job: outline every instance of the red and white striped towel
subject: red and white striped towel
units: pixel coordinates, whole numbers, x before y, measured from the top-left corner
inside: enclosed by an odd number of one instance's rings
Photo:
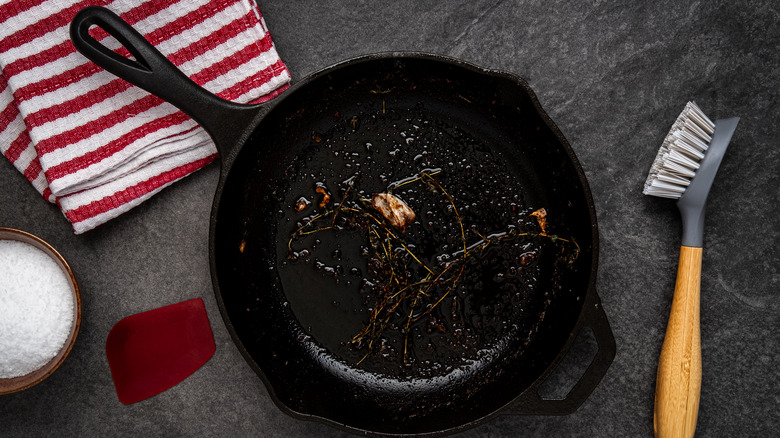
[[[175,107],[99,68],[76,51],[69,39],[69,24],[74,14],[85,6],[99,4],[109,8],[131,24],[187,75],[210,91],[226,99],[244,103],[268,100],[288,87],[290,75],[277,53],[254,0],[0,0],[0,150],[48,201],[57,203],[77,234],[91,229],[133,208],[168,185],[205,166],[216,158],[216,149],[206,132]],[[106,45],[120,52],[125,51],[114,39],[103,34],[97,37]]]

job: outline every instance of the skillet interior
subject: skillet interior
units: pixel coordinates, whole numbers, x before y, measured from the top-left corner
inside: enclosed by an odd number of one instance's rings
[[[456,428],[479,420],[503,407],[539,378],[558,355],[578,319],[584,298],[595,282],[595,216],[582,173],[567,143],[539,108],[530,89],[516,78],[485,72],[469,66],[428,57],[381,57],[344,64],[297,85],[278,101],[241,149],[218,192],[213,233],[216,286],[230,328],[251,365],[263,378],[277,403],[293,415],[318,417],[349,428],[384,433],[424,433]],[[372,359],[359,365],[335,339],[352,329],[345,316],[360,306],[346,298],[336,308],[330,294],[344,293],[346,279],[338,283],[328,274],[286,265],[286,244],[297,225],[291,218],[291,199],[298,197],[309,169],[338,169],[313,177],[333,178],[356,161],[318,162],[329,155],[318,152],[332,138],[364,148],[366,139],[359,134],[373,129],[377,148],[388,136],[401,139],[401,133],[420,121],[450,128],[464,139],[454,149],[476,144],[475,163],[486,148],[491,160],[503,164],[507,177],[520,186],[523,207],[547,208],[552,233],[574,239],[582,250],[574,264],[563,269],[549,250],[542,250],[535,273],[539,277],[525,294],[522,312],[511,313],[508,323],[517,327],[497,334],[465,361],[454,360],[439,370],[419,366],[410,371]],[[360,179],[371,182],[386,172],[389,158],[383,157],[372,170],[361,160]],[[344,235],[331,242],[324,232],[322,247],[349,246]],[[487,284],[486,291],[498,291],[496,284]],[[386,180],[368,189],[377,192]],[[423,167],[447,166],[436,161]],[[413,159],[402,171],[415,168]],[[407,176],[402,172],[385,180]]]

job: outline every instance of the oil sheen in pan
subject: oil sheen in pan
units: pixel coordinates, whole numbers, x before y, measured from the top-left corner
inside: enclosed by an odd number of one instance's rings
[[[305,156],[298,156],[287,171],[289,186],[284,188],[284,214],[277,229],[277,260],[282,287],[294,315],[310,338],[345,364],[372,373],[395,378],[428,378],[447,375],[458,369],[480,366],[509,347],[519,348],[517,340],[534,331],[545,308],[545,293],[553,259],[544,238],[520,237],[506,238],[470,254],[456,286],[439,302],[449,287],[443,285],[429,291],[428,304],[439,303],[426,316],[409,319],[411,315],[420,315],[425,306],[413,309],[411,300],[402,303],[372,345],[350,343],[369,321],[375,302],[376,277],[371,264],[372,245],[366,227],[334,229],[326,218],[305,228],[311,233],[289,238],[311,220],[338,207],[344,198],[354,201],[391,190],[417,214],[404,233],[392,229],[421,263],[410,259],[408,272],[414,284],[426,275],[423,263],[436,273],[462,253],[464,234],[468,247],[500,233],[539,231],[530,213],[540,206],[529,205],[524,192],[523,176],[500,153],[460,127],[450,125],[418,108],[366,115],[333,115],[341,120],[330,132],[312,133],[312,143]],[[425,182],[426,178],[397,186],[426,172],[432,176],[449,197]]]

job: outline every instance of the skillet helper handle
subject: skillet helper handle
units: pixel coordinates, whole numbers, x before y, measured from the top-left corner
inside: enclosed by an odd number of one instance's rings
[[[108,9],[100,6],[89,6],[79,11],[74,17],[70,26],[70,37],[77,50],[100,67],[172,104],[191,117],[207,131],[215,142],[219,152],[224,157],[229,152],[228,147],[234,145],[240,140],[237,135],[242,132],[258,113],[256,105],[243,105],[225,100],[209,92],[193,81],[183,73],[138,32],[120,17]],[[135,59],[126,58],[108,48],[90,35],[89,30],[93,26],[97,26],[115,38],[132,54]]]
[[[654,419],[655,436],[659,438],[674,437],[693,437],[696,427],[700,396],[702,373],[701,340],[700,335],[700,287],[702,256],[702,247],[682,246],[675,289],[667,328],[659,359],[656,385]]]
[[[540,379],[520,395],[508,408],[507,413],[547,415],[567,415],[573,413],[587,398],[601,381],[611,364],[616,354],[616,348],[615,339],[600,300],[594,289],[586,295],[582,316],[573,330],[568,342],[559,356],[559,360],[564,357],[579,334],[583,329],[591,328],[599,349],[590,364],[579,380],[563,399],[545,399],[540,396],[538,390],[545,379]]]

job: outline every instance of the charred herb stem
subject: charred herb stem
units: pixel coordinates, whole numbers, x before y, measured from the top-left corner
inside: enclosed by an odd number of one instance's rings
[[[446,204],[460,230],[460,249],[451,254],[452,261],[443,266],[434,268],[425,263],[401,236],[407,223],[400,227],[367,199],[351,196],[355,178],[351,178],[339,204],[331,203],[329,209],[310,218],[291,234],[287,249],[292,253],[292,245],[297,239],[328,230],[366,230],[370,251],[365,253],[369,258],[369,266],[376,281],[371,284],[373,303],[370,307],[368,322],[348,342],[357,349],[366,348],[366,353],[356,364],[361,364],[375,349],[387,328],[399,325],[404,334],[403,349],[403,362],[408,363],[410,351],[409,339],[413,329],[412,324],[429,315],[457,290],[470,258],[482,253],[492,246],[500,244],[507,239],[543,237],[553,242],[562,242],[574,245],[573,253],[567,260],[572,264],[581,250],[576,241],[548,233],[547,212],[540,208],[529,215],[535,217],[540,231],[518,233],[513,230],[488,235],[472,230],[479,240],[469,244],[464,223],[453,198],[434,176],[442,172],[439,168],[423,171],[416,175],[387,187],[387,197],[393,197],[392,191],[410,184],[423,182],[446,199]],[[424,278],[414,281],[415,267],[425,271]],[[318,193],[328,193],[324,186],[318,186]],[[336,222],[340,217],[346,217],[345,221]],[[377,210],[384,216],[376,215]]]

